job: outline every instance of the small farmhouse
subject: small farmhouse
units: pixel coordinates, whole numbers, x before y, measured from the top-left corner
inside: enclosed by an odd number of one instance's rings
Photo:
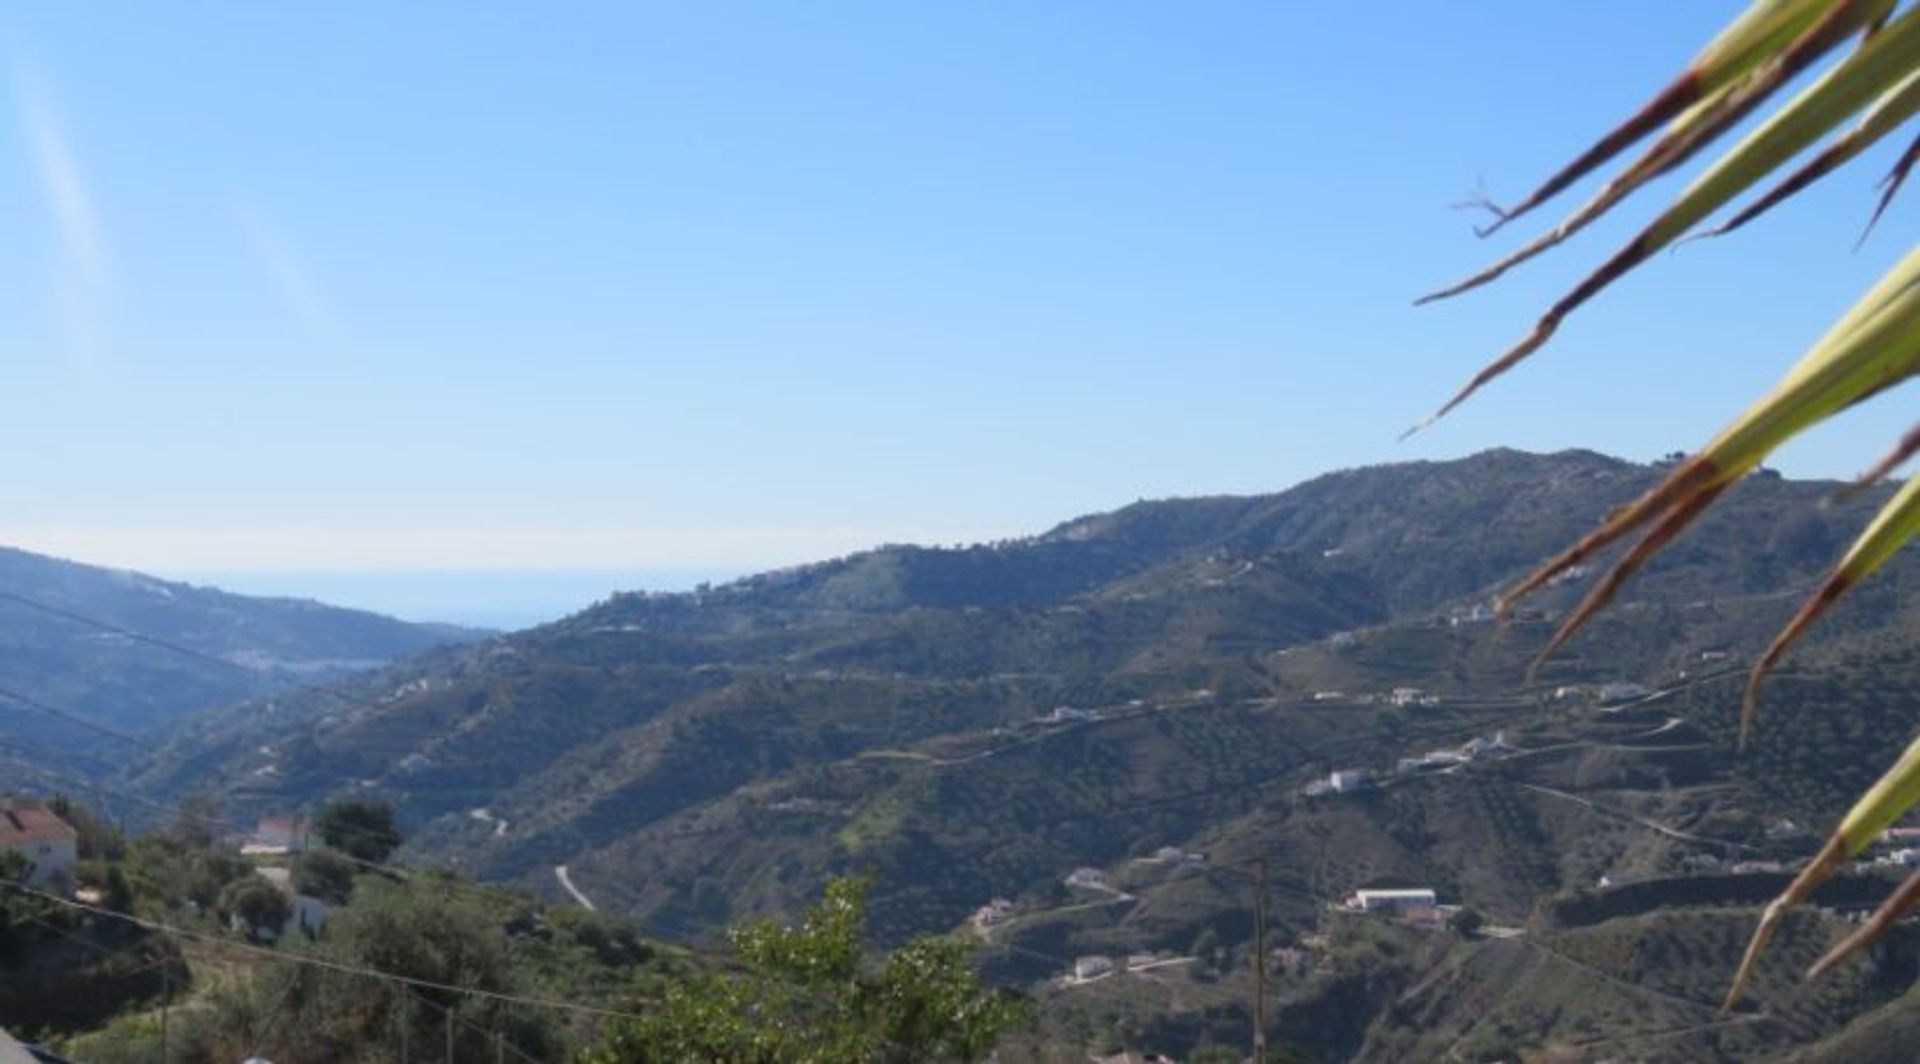
[[[1102,890],[1108,889],[1108,881],[1105,873],[1099,869],[1090,867],[1082,867],[1071,873],[1065,880],[1065,886],[1085,889]]]
[[[1102,955],[1091,955],[1077,958],[1074,962],[1074,978],[1084,981],[1112,973],[1115,969],[1113,957]]]
[[[1335,770],[1328,776],[1328,784],[1333,792],[1341,794],[1350,794],[1367,789],[1371,783],[1370,774],[1364,769],[1354,769]]]
[[[282,855],[304,853],[308,847],[309,827],[306,821],[292,816],[276,815],[261,816],[250,839],[242,847],[242,853],[248,855]]]
[[[65,890],[71,888],[74,867],[77,860],[77,833],[70,825],[45,807],[0,798],[0,851],[18,854],[31,867],[25,882],[29,887]]]
[[[1635,700],[1647,697],[1651,692],[1647,687],[1638,683],[1618,681],[1604,684],[1598,689],[1598,698],[1603,703],[1617,703]]]

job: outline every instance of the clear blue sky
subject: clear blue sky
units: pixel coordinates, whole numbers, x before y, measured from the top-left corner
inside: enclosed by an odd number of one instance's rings
[[[1483,180],[1496,195],[1515,196],[1664,82],[1739,3],[1102,3],[82,5],[0,4],[0,50],[12,105],[0,111],[0,347],[8,380],[0,402],[0,540],[170,574],[450,569],[737,570],[831,554],[880,539],[956,540],[1025,532],[1145,496],[1273,490],[1330,468],[1482,450],[1585,446],[1641,459],[1694,446],[1764,386],[1901,251],[1912,207],[1900,204],[1861,252],[1850,251],[1888,158],[1874,155],[1737,240],[1685,247],[1579,314],[1546,353],[1424,436],[1396,446],[1396,432],[1426,413],[1629,230],[1609,224],[1489,291],[1418,311],[1409,299],[1493,254],[1447,206]],[[1789,473],[1845,475],[1870,462],[1907,424],[1884,402],[1783,456]]]

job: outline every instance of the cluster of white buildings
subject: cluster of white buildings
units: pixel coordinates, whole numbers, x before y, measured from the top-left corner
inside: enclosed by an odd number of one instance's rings
[[[1109,890],[1110,885],[1106,874],[1099,869],[1091,867],[1081,867],[1069,874],[1064,881],[1065,885],[1071,888],[1098,890]]]
[[[1434,707],[1442,704],[1442,697],[1417,687],[1398,687],[1384,693],[1365,693],[1353,694],[1331,689],[1314,691],[1311,697],[1312,702],[1323,703],[1385,704],[1403,708],[1414,707]]]
[[[1444,768],[1496,758],[1514,749],[1502,731],[1496,733],[1493,738],[1475,737],[1455,748],[1443,748],[1432,750],[1420,756],[1400,759],[1396,768],[1401,774],[1431,769]]]
[[[1908,869],[1920,866],[1920,828],[1896,827],[1882,831],[1878,842],[1888,848],[1874,855],[1867,863],[1873,866]]]
[[[1096,722],[1102,719],[1102,713],[1096,709],[1081,708],[1065,705],[1056,706],[1047,713],[1035,718],[1037,723],[1046,724],[1057,724],[1079,722]]]
[[[1645,698],[1653,692],[1643,684],[1623,681],[1614,681],[1600,685],[1597,694],[1597,700],[1604,705],[1633,701]]]
[[[13,853],[26,862],[25,887],[73,895],[83,901],[98,904],[101,898],[92,888],[75,889],[78,833],[70,824],[42,804],[0,796],[0,853]],[[301,931],[317,933],[326,923],[329,908],[322,900],[294,892],[288,867],[260,867],[259,874],[289,898],[289,914],[282,928],[243,928],[269,941]],[[251,836],[241,841],[241,852],[247,856],[282,857],[305,853],[309,846],[310,826],[300,818],[284,816],[262,816]]]
[[[1016,911],[1014,903],[1009,899],[1002,897],[993,899],[988,903],[975,910],[969,919],[969,924],[978,931],[983,931],[1000,925],[1012,918]]]
[[[1419,756],[1399,759],[1396,768],[1396,774],[1405,775],[1436,769],[1442,769],[1484,760],[1497,759],[1517,749],[1508,741],[1504,731],[1499,731],[1492,738],[1474,737],[1458,747],[1436,749]],[[1376,775],[1369,769],[1356,767],[1333,770],[1323,779],[1311,781],[1301,790],[1305,796],[1315,797],[1331,794],[1350,795],[1372,788],[1376,782]]]
[[[1614,705],[1643,699],[1654,692],[1643,684],[1625,681],[1612,681],[1596,686],[1581,684],[1569,684],[1556,687],[1552,697],[1557,701],[1583,700],[1590,697],[1602,705]]]
[[[1074,959],[1070,980],[1077,982],[1085,982],[1123,972],[1141,972],[1167,965],[1182,963],[1186,960],[1165,952],[1139,952],[1128,955],[1123,958],[1106,955],[1087,955]]]

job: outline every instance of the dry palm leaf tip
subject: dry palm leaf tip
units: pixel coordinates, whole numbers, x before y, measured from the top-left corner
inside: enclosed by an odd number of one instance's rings
[[[1701,50],[1684,72],[1634,114],[1517,204],[1495,212],[1485,236],[1527,215],[1644,140],[1651,143],[1563,221],[1480,272],[1420,299],[1426,302],[1470,291],[1564,241],[1659,177],[1692,159],[1752,115],[1755,125],[1709,162],[1652,221],[1548,309],[1525,337],[1487,365],[1417,430],[1445,415],[1481,388],[1539,350],[1575,310],[1660,251],[1689,239],[1728,233],[1793,198],[1920,115],[1920,7],[1887,0],[1755,0]],[[1755,469],[1782,443],[1920,371],[1920,247],[1895,265],[1761,397],[1645,494],[1607,516],[1597,528],[1529,574],[1500,599],[1501,612],[1560,574],[1630,537],[1638,537],[1560,626],[1540,656],[1549,657],[1610,601],[1633,574],[1688,527],[1736,480]],[[1785,912],[1805,899],[1920,799],[1920,739],[1851,809],[1826,844],[1766,909],[1727,994],[1725,1008],[1732,1009]],[[1920,480],[1910,480],[1892,496],[1752,667],[1742,700],[1740,738],[1746,743],[1763,679],[1803,632],[1920,530]],[[1822,957],[1809,974],[1817,974],[1872,942],[1920,899],[1920,873],[1915,873],[1861,928]],[[1920,137],[1901,154],[1866,222],[1872,228],[1920,155]],[[1918,426],[1855,485],[1876,483],[1920,449]],[[1785,86],[1825,63],[1802,89],[1776,102]],[[1705,223],[1744,196],[1748,203],[1711,229]],[[1790,170],[1791,162],[1818,145],[1810,161]]]

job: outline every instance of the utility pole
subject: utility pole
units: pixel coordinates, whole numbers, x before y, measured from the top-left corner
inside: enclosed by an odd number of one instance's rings
[[[445,1012],[446,1064],[455,1064],[455,1046],[454,1013],[452,1008],[448,1008]]]
[[[1253,1061],[1257,1064],[1266,1064],[1266,999],[1265,986],[1267,962],[1265,909],[1267,889],[1267,862],[1263,857],[1254,860],[1255,872],[1255,892],[1254,903],[1255,921],[1254,1000]]]
[[[168,1021],[171,1001],[172,983],[170,965],[162,964],[163,998],[160,1017],[160,1056],[161,1064],[167,1064],[170,1058]]]

